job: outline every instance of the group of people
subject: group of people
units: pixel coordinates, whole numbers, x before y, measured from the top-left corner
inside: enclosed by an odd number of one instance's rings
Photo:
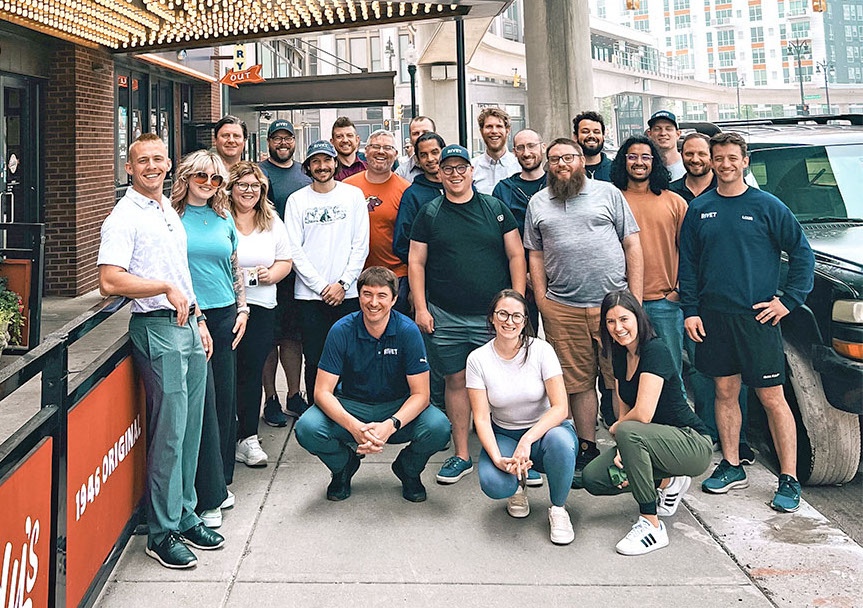
[[[794,419],[783,396],[784,360],[778,321],[803,301],[812,286],[814,258],[797,221],[778,199],[746,184],[747,144],[737,134],[688,135],[678,151],[681,133],[673,112],[654,113],[644,136],[627,138],[612,161],[605,153],[603,116],[590,110],[573,118],[573,135],[548,141],[530,128],[511,135],[510,117],[499,108],[485,108],[477,118],[486,151],[474,158],[461,145],[447,145],[428,116],[409,122],[413,155],[397,163],[398,141],[388,130],[371,132],[362,154],[357,129],[346,116],[333,123],[331,140],[311,143],[301,164],[293,160],[297,140],[291,122],[277,119],[267,129],[268,158],[259,164],[241,160],[248,133],[242,120],[227,115],[214,128],[214,148],[186,155],[175,170],[170,200],[162,192],[172,163],[160,138],[146,133],[131,144],[126,169],[133,182],[104,223],[98,262],[102,293],[133,298],[130,331],[134,356],[147,392],[149,445],[147,482],[148,554],[168,568],[193,567],[197,560],[191,550],[223,547],[222,512],[237,500],[230,491],[235,462],[266,467],[257,424],[285,426],[293,416],[298,444],[321,459],[331,473],[326,499],[346,500],[363,457],[394,443],[407,445],[391,465],[408,502],[427,500],[421,474],[433,454],[453,448],[435,477],[439,484],[454,484],[474,470],[468,439],[472,419],[482,448],[477,465],[480,488],[517,519],[530,515],[527,488],[548,482],[550,541],[568,545],[575,537],[565,501],[573,487],[598,495],[632,492],[641,516],[615,549],[626,556],[646,553],[669,544],[662,518],[674,515],[693,478],[707,470],[716,441],[724,457],[701,489],[718,494],[748,485],[743,464],[755,458],[741,434],[742,382],[755,390],[767,413],[782,468],[772,507],[789,513],[799,507]],[[603,417],[617,446],[601,454],[595,439],[600,389]],[[683,381],[683,350],[695,364],[690,380],[696,412],[689,407]],[[284,405],[276,392],[275,376],[280,363],[288,381]],[[788,255],[788,277],[778,297],[780,253]],[[299,393],[304,360],[306,399]]]

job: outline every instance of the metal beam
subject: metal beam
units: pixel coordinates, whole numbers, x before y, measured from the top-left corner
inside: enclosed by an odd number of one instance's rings
[[[456,48],[457,70],[458,104],[459,142],[461,146],[467,147],[467,98],[466,91],[467,83],[466,68],[465,47],[464,24],[462,16],[456,19]]]

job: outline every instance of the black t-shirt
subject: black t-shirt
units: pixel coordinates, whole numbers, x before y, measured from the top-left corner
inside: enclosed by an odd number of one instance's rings
[[[618,389],[621,400],[630,407],[635,407],[641,374],[648,373],[661,377],[664,381],[652,422],[681,428],[690,427],[702,434],[708,434],[708,430],[698,416],[690,409],[683,392],[680,378],[668,349],[661,339],[655,338],[642,344],[639,361],[631,380],[627,381],[627,352],[625,348],[614,347],[612,358],[614,375],[618,382]]]

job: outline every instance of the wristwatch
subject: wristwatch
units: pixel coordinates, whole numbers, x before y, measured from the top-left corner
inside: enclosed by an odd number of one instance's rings
[[[401,427],[401,422],[397,417],[393,416],[389,418],[392,422],[395,430],[398,431]]]
[[[346,293],[350,285],[348,283],[342,280],[339,280],[338,283],[344,290]]]
[[[199,323],[206,321],[206,317],[204,313],[202,313],[196,317],[196,322]]]
[[[237,314],[244,313],[248,316],[250,315],[250,306],[246,305],[244,306],[237,307]]]

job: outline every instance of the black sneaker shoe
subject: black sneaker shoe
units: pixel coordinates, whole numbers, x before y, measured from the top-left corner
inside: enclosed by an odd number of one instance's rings
[[[402,483],[402,495],[406,500],[417,503],[427,500],[427,492],[419,477],[411,477],[404,471],[403,464],[398,456],[391,466],[394,473]]]
[[[360,460],[356,453],[351,452],[348,462],[343,470],[333,475],[332,482],[328,485],[326,496],[328,500],[335,501],[341,501],[347,499],[351,494],[351,479],[358,469],[360,465]]]
[[[277,427],[286,427],[288,422],[288,417],[282,410],[281,405],[277,396],[273,395],[270,399],[267,399],[265,403],[263,416],[264,422],[270,426]]]
[[[197,566],[197,559],[193,552],[183,543],[178,533],[172,531],[160,544],[156,545],[148,541],[145,553],[149,556],[155,559],[164,567],[174,569],[187,569]]]
[[[600,450],[595,447],[592,449],[585,450],[580,448],[577,455],[574,473],[571,488],[574,489],[584,489],[582,478],[583,471],[587,464],[600,455]],[[585,445],[583,442],[581,445]]]
[[[299,418],[310,406],[298,391],[294,396],[287,398],[287,414],[295,418]]]
[[[223,547],[225,540],[223,536],[200,523],[179,534],[185,543],[202,550],[215,550]]]
[[[741,465],[754,465],[756,458],[756,454],[748,444],[744,443],[740,443],[738,449],[739,461]]]

